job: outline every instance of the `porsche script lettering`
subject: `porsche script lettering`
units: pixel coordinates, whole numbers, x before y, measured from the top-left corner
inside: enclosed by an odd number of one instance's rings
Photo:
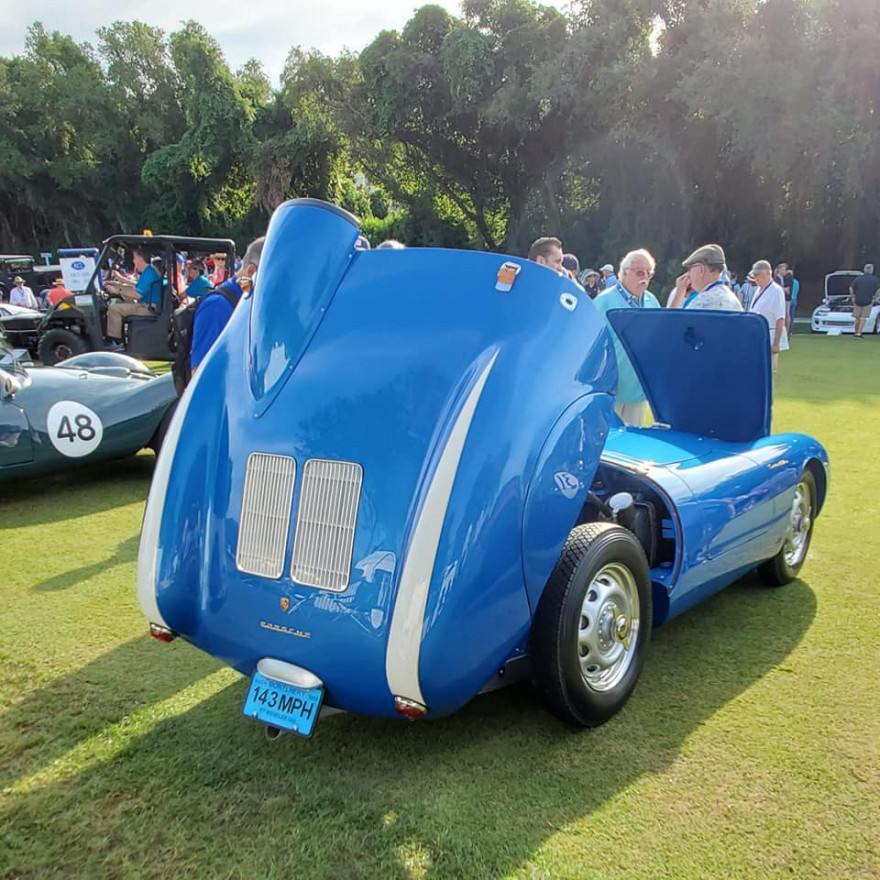
[[[301,630],[261,620],[259,624],[261,628],[285,634],[307,639],[311,638],[311,633],[302,631]]]

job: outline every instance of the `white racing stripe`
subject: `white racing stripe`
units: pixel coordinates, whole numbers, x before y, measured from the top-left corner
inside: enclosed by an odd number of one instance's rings
[[[195,388],[205,371],[200,369],[196,372],[179,400],[162,444],[155,466],[144,515],[138,553],[136,582],[138,599],[141,609],[148,621],[168,627],[158,608],[155,583],[159,549],[159,535],[172,465],[182,426]]]
[[[482,392],[498,354],[497,349],[471,390],[460,411],[444,448],[426,495],[407,550],[392,616],[386,652],[386,677],[392,695],[425,704],[420,686],[418,670],[425,609],[437,552],[448,505],[467,435]]]

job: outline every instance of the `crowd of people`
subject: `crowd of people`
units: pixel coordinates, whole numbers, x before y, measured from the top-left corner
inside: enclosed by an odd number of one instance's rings
[[[779,354],[790,347],[790,330],[798,298],[799,283],[787,263],[779,263],[775,268],[765,259],[755,261],[742,285],[728,268],[723,247],[711,242],[698,248],[682,261],[682,271],[667,298],[665,308],[702,309],[760,314],[767,322],[774,378],[777,371]],[[183,261],[177,286],[184,297],[200,301],[193,319],[191,366],[194,373],[230,318],[236,302],[252,284],[260,262],[265,236],[250,243],[242,260],[228,273],[225,253]],[[541,237],[532,244],[527,258],[571,279],[590,297],[601,314],[621,308],[662,308],[659,299],[648,289],[656,271],[655,257],[642,247],[623,256],[616,271],[610,262],[597,269],[581,269],[577,255],[564,252],[561,240],[554,237]],[[142,249],[133,249],[134,272],[130,275],[113,269],[104,283],[117,299],[107,309],[107,336],[121,348],[125,316],[153,314],[162,295],[164,269]],[[647,401],[634,370],[613,329],[609,326],[619,366],[616,410],[626,424],[641,425],[646,417]],[[855,337],[861,339],[861,330],[880,284],[870,264],[850,290],[854,301]],[[31,308],[38,308],[37,299],[21,277],[15,277],[9,302]],[[60,278],[47,296],[50,306],[71,295]],[[405,245],[391,238],[378,245],[376,249],[402,249]],[[369,250],[370,242],[361,234],[354,247]]]
[[[745,285],[738,285],[727,269],[726,255],[720,245],[712,243],[699,247],[683,260],[681,273],[667,299],[665,308],[684,309],[704,309],[739,313],[748,312],[760,315],[767,321],[773,376],[777,373],[779,353],[789,349],[789,329],[793,314],[792,293],[795,282],[787,264],[779,264],[774,272],[770,262],[760,259],[753,263]],[[534,242],[529,251],[529,259],[569,277],[588,294],[601,314],[617,309],[659,309],[662,304],[648,288],[656,270],[656,261],[649,251],[643,248],[631,251],[622,258],[616,274],[612,264],[606,264],[597,272],[591,269],[580,272],[576,255],[564,253],[561,241],[554,237],[541,237]],[[646,418],[647,401],[634,369],[617,335],[609,325],[618,364],[618,383],[615,410],[625,424],[641,426]]]

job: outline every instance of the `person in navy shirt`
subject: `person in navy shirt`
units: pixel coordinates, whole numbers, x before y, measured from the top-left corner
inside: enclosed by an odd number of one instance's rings
[[[162,278],[156,270],[149,262],[142,249],[136,248],[133,251],[133,262],[135,271],[138,275],[136,284],[114,269],[111,277],[116,281],[113,288],[107,283],[108,290],[120,296],[126,302],[116,302],[109,306],[107,316],[107,336],[118,343],[122,341],[124,317],[136,315],[151,316],[157,313],[161,300]]]
[[[208,293],[202,299],[196,311],[193,321],[193,332],[190,359],[192,369],[194,373],[227,324],[233,312],[233,307],[225,297],[216,293]],[[220,287],[232,292],[236,301],[242,296],[244,286],[251,285],[258,268],[265,240],[265,236],[257,239],[249,245],[242,260],[242,266],[235,276],[223,283]]]

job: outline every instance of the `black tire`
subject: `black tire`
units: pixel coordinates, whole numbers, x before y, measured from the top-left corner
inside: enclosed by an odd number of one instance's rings
[[[169,425],[177,406],[178,401],[175,399],[167,409],[162,418],[148,445],[149,448],[158,456],[168,430]]]
[[[573,528],[539,603],[532,629],[532,647],[535,684],[552,713],[575,726],[594,727],[604,723],[623,707],[634,689],[643,666],[652,625],[652,594],[649,567],[642,547],[632,533],[612,523],[591,523]]]
[[[87,342],[81,335],[67,328],[51,328],[40,337],[38,348],[39,360],[46,366],[53,366],[70,357],[86,352],[88,348]]]
[[[768,586],[783,586],[794,580],[802,567],[809,549],[817,508],[817,491],[814,475],[806,469],[801,476],[793,499],[789,527],[781,548],[775,556],[761,564],[758,569],[760,575]]]

